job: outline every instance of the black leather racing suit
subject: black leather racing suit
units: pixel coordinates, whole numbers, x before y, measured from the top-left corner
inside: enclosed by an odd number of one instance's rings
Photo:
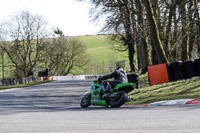
[[[127,74],[122,70],[115,70],[113,73],[100,77],[99,80],[104,80],[112,78],[114,78],[114,80],[112,81],[108,81],[112,88],[116,86],[117,84],[122,83],[128,83],[128,81]]]

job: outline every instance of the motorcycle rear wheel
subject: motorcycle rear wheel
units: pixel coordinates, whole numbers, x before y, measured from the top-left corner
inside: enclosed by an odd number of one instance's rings
[[[80,103],[80,105],[82,108],[86,108],[91,105],[90,101],[91,97],[91,93],[90,93],[85,96],[83,98]]]
[[[128,99],[128,95],[126,91],[122,90],[120,91],[118,91],[116,95],[118,95],[118,98],[117,99],[113,99],[112,101],[112,98],[109,102],[109,105],[112,107],[119,107],[125,103],[125,101],[126,103]]]

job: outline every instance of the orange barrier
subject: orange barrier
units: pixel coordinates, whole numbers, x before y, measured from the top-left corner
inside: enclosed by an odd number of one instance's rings
[[[53,80],[53,77],[47,77],[49,78],[45,78],[45,80],[49,79],[47,80]],[[44,81],[44,78],[45,77],[40,77],[40,81]]]
[[[53,78],[51,77],[49,77],[49,80],[53,80]]]
[[[161,84],[170,82],[169,81],[168,73],[167,69],[167,65],[165,64],[160,64],[158,65],[148,66],[148,70],[150,83],[151,87],[153,85]]]
[[[43,77],[40,77],[40,81],[43,81]]]

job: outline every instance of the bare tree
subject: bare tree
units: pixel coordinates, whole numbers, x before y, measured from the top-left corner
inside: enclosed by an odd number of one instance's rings
[[[43,61],[45,65],[44,67],[48,67],[50,69],[51,75],[67,75],[71,73],[72,74],[84,69],[84,68],[88,62],[88,57],[86,53],[86,50],[85,45],[83,45],[81,41],[76,38],[72,38],[72,37],[67,38],[63,36],[63,32],[59,32],[58,37],[54,38],[53,39],[46,42],[44,51],[46,54],[43,59]],[[62,35],[60,34],[61,33],[62,33]]]
[[[6,52],[11,61],[14,65],[16,70],[15,72],[16,76],[27,76],[29,71],[30,71],[40,62],[44,47],[44,39],[48,37],[47,28],[47,21],[40,16],[36,15],[33,15],[27,11],[22,11],[19,15],[15,16],[10,20],[5,23],[4,24],[4,38],[3,42],[4,42],[0,47]]]

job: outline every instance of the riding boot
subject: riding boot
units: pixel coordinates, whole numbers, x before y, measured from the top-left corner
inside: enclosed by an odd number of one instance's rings
[[[110,94],[107,93],[102,95],[102,99],[105,99],[103,100],[107,99]]]
[[[108,93],[112,93],[113,91],[112,87],[110,85],[106,87],[106,92]]]

